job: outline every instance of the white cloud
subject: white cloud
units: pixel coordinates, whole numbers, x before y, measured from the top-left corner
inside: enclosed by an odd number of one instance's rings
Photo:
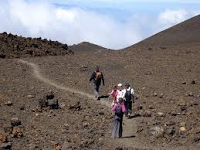
[[[161,0],[163,1],[159,0],[122,0],[124,1],[120,0],[84,0],[84,3],[105,3],[103,4],[108,3],[106,4],[111,3],[119,4],[130,3],[128,4],[133,3],[148,3],[146,2],[151,3],[156,3],[154,2],[158,3],[156,2],[163,3],[192,3],[190,4],[195,3],[200,3],[200,0]],[[49,0],[49,1],[57,3],[68,3],[72,0]],[[83,2],[82,0],[73,0],[74,3],[78,3]]]
[[[193,11],[188,11],[184,9],[172,10],[173,9],[168,9],[158,15],[158,22],[163,29],[166,28],[167,28],[174,25],[179,23],[191,17],[192,16],[194,16],[200,13],[200,11],[196,11],[192,10]]]
[[[1,21],[0,28],[0,32],[10,32],[28,37],[30,36],[35,37],[41,37],[60,41],[69,45],[76,44],[80,42],[87,41],[109,48],[118,49],[131,45],[154,33],[168,26],[188,18],[195,14],[189,12],[185,10],[168,10],[161,13],[157,19],[147,15],[138,14],[134,14],[127,19],[127,20],[123,22],[114,19],[110,16],[93,11],[80,9],[81,8],[67,8],[57,7],[47,1],[35,0],[37,1],[15,0],[8,0],[6,1],[0,1],[0,17]]]

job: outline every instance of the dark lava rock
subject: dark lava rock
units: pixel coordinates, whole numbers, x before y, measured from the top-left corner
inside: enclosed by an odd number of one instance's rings
[[[54,99],[54,94],[51,90],[46,96],[47,101],[49,99]]]
[[[47,107],[47,103],[48,104],[46,99],[40,98],[36,101],[38,101],[38,107],[40,110],[41,112],[42,108]]]
[[[198,135],[192,140],[195,142],[200,142],[200,135]]]
[[[11,118],[11,124],[12,126],[16,126],[21,125],[21,122],[18,117],[15,117]]]
[[[81,105],[79,101],[75,104],[74,105],[70,105],[69,108],[69,109],[78,110],[78,112],[81,108]]]
[[[192,84],[196,84],[196,81],[194,80],[190,83]]]
[[[7,58],[21,58],[28,57],[47,56],[54,56],[70,54],[74,54],[74,52],[73,51],[68,49],[68,45],[67,44],[63,44],[57,41],[53,41],[45,39],[39,38],[26,38],[19,36],[5,33],[1,33],[3,34],[0,34],[0,59]]]
[[[0,144],[0,148],[9,149],[12,147],[12,143],[10,142],[6,143],[4,143]]]
[[[173,136],[175,133],[176,132],[174,128],[173,127],[171,128],[167,128],[164,133],[169,136]]]
[[[58,109],[59,107],[58,99],[49,99],[48,101],[48,105],[50,108],[51,109]]]

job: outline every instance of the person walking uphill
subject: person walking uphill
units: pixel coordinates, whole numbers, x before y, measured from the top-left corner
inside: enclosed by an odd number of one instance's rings
[[[113,131],[113,135],[112,133],[113,138],[116,138],[117,136],[117,131],[120,139],[122,136],[123,129],[122,125],[123,121],[123,115],[126,110],[124,105],[123,103],[123,99],[121,98],[119,98],[119,102],[115,103],[112,109],[112,111],[115,111],[114,122]]]
[[[95,70],[91,75],[90,80],[89,78],[90,83],[93,79],[94,89],[95,99],[96,97],[98,101],[99,99],[99,88],[101,84],[101,80],[104,86],[105,84],[104,83],[104,79],[103,74],[100,70],[98,65]]]
[[[129,86],[131,85],[127,83],[126,85],[125,83],[125,92],[126,90],[125,95],[125,100],[124,102],[126,109],[125,117],[126,115],[129,119],[131,117],[132,109],[132,104],[134,101],[134,90]]]

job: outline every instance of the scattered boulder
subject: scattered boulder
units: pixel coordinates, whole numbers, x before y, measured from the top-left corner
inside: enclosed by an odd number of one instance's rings
[[[150,136],[159,137],[163,136],[164,132],[164,128],[159,126],[153,126],[155,127],[151,127],[148,131],[148,135]]]
[[[88,128],[89,124],[90,123],[86,122],[84,124],[83,122],[83,127],[86,128]]]
[[[195,95],[191,92],[189,93],[188,94],[189,97],[193,97]]]
[[[144,117],[152,117],[152,112],[148,111],[145,112],[141,115]]]
[[[53,99],[54,99],[54,95],[53,91],[50,91],[46,96],[46,100]]]
[[[198,136],[194,137],[193,141],[196,142],[200,142],[200,135],[196,135]]]
[[[38,110],[41,111],[42,111],[43,108],[47,107],[48,103],[46,99],[42,98],[40,98],[36,101],[38,101]]]
[[[65,103],[60,103],[59,106],[61,109],[65,107],[66,106]]]
[[[155,116],[160,117],[165,117],[165,114],[162,112],[157,112],[155,115]]]
[[[193,80],[192,79],[191,84],[196,84],[196,82],[197,81]]]
[[[55,141],[50,141],[51,144],[53,148],[57,150],[61,149],[61,147],[59,143]]]
[[[102,110],[101,112],[100,110],[99,115],[104,115],[105,114]]]
[[[68,106],[70,107],[68,108],[71,109],[79,111],[81,109],[81,105],[79,101],[75,104],[73,105]]]
[[[176,132],[175,128],[171,127],[170,127],[166,129],[164,133],[168,136],[173,136],[175,133]]]
[[[11,118],[11,124],[12,126],[16,126],[21,125],[21,122],[18,117],[15,117]]]
[[[186,127],[181,127],[179,128],[180,132],[185,132],[186,131]]]
[[[7,138],[8,134],[6,133],[0,133],[0,143],[4,143],[7,142]]]
[[[8,101],[4,104],[7,106],[12,106],[13,103],[10,101]]]
[[[31,99],[35,97],[32,95],[27,95],[27,98]]]
[[[159,98],[163,98],[164,96],[164,94],[162,92],[159,96]]]
[[[22,132],[21,128],[17,127],[13,127],[12,134],[13,137],[15,137],[19,138],[23,136],[23,132]]]
[[[50,108],[51,109],[58,109],[59,108],[58,99],[48,99],[48,105]]]
[[[69,130],[69,124],[64,124],[64,128],[67,130]]]
[[[156,97],[159,95],[155,92],[154,94],[153,92],[153,96]]]
[[[0,148],[9,149],[12,147],[12,143],[10,142],[6,143],[4,143],[0,144]]]

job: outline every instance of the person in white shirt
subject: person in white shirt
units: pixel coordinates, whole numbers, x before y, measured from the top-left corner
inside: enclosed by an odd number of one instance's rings
[[[119,100],[121,97],[124,101],[125,99],[125,93],[126,93],[125,89],[124,89],[122,84],[120,82],[117,87],[118,88],[117,91],[117,102],[119,102]]]
[[[127,83],[126,85],[125,83],[125,92],[124,96],[125,100],[124,102],[127,112],[126,110],[125,117],[126,115],[129,119],[131,117],[132,109],[132,104],[134,101],[134,90],[129,86],[131,85]]]

